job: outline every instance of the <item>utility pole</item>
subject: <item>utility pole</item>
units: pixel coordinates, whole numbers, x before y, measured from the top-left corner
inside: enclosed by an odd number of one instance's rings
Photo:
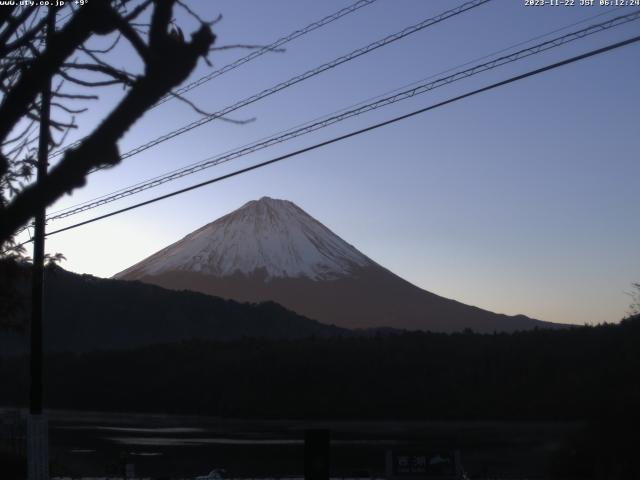
[[[43,308],[45,221],[46,212],[44,207],[36,213],[34,221],[34,237],[32,283],[30,338],[30,409],[27,425],[27,460],[28,480],[49,480],[48,429],[47,419],[43,414]],[[40,120],[37,167],[37,183],[43,182],[47,174],[50,127],[51,81],[50,77],[46,82],[41,93]],[[51,41],[55,28],[56,11],[54,6],[49,6],[47,14],[46,49],[51,48]]]

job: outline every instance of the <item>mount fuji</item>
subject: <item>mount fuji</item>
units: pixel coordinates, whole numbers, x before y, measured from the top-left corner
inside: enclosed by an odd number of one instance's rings
[[[406,281],[373,261],[290,201],[265,198],[249,202],[238,209],[201,228],[127,269],[115,275],[115,279],[136,280],[175,290],[190,290],[230,299],[249,302],[274,301],[300,314],[324,323],[349,328],[390,328],[414,330],[452,332],[470,328],[477,332],[511,331],[556,326],[550,323],[534,320],[522,315],[510,316],[490,312],[430,293]]]

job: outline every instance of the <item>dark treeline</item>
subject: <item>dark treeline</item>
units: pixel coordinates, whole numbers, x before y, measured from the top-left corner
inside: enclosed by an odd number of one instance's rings
[[[144,346],[193,339],[228,341],[248,336],[264,338],[304,338],[312,335],[323,337],[350,334],[345,330],[308,319],[272,302],[256,304],[242,303],[188,291],[174,291],[143,283],[99,278],[88,275],[78,275],[54,266],[46,270],[44,346],[49,352],[88,352],[94,350],[132,349]],[[25,305],[13,323],[26,325],[28,317],[29,272],[14,268],[20,276],[16,281],[4,281],[2,265],[0,261],[0,287],[14,285],[16,301],[23,300]],[[0,353],[26,352],[29,338],[19,333],[0,329]],[[3,299],[0,290],[0,306]]]
[[[203,414],[221,416],[274,418],[368,418],[544,420],[584,420],[605,412],[625,412],[640,404],[640,317],[614,325],[487,335],[468,333],[450,334],[424,333],[380,334],[369,337],[313,338],[292,340],[246,339],[227,342],[193,341],[115,352],[59,353],[46,356],[46,405],[55,408]],[[0,359],[0,403],[26,405],[28,376],[26,356]]]

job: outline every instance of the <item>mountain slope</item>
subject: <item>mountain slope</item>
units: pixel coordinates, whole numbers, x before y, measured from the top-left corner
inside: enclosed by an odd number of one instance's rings
[[[313,280],[327,280],[349,274],[352,268],[375,265],[373,261],[342,240],[323,225],[291,202],[264,197],[258,201],[252,201],[231,213],[193,232],[182,239],[114,277],[127,279],[159,274],[168,271],[190,271],[218,277],[226,277],[239,273],[249,275],[257,271],[263,271],[268,278],[309,278]]]
[[[469,328],[479,332],[510,331],[554,325],[524,317],[497,314],[435,295],[411,284],[374,262],[291,202],[265,197],[246,204],[237,210],[207,225],[115,276],[120,279],[138,280],[172,289],[185,289],[242,301],[274,301],[307,317],[346,328],[371,328],[390,327],[403,329],[451,332]]]
[[[195,339],[202,340],[232,340],[247,337],[282,339],[306,338],[311,336],[324,337],[347,334],[347,331],[307,319],[272,302],[260,304],[245,304],[188,291],[174,291],[141,283],[97,278],[89,275],[78,275],[59,268],[47,271],[45,295],[46,315],[44,323],[44,344],[47,351],[70,351],[79,352],[130,348]],[[24,350],[26,338],[13,333],[0,333],[0,350],[5,353],[14,353]]]

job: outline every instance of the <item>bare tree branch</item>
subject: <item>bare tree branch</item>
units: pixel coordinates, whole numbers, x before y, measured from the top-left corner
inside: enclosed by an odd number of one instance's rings
[[[123,83],[122,81],[117,79],[101,81],[92,81],[80,79],[67,73],[67,72],[61,70],[58,73],[60,76],[72,83],[83,86],[88,87],[97,87],[114,85]]]
[[[136,77],[129,73],[112,67],[105,64],[99,64],[79,63],[76,62],[72,63],[66,63],[62,65],[62,68],[73,69],[97,72],[111,77],[119,83],[130,85],[135,81]]]
[[[38,94],[44,81],[52,76],[59,70],[61,65],[79,45],[83,44],[93,33],[100,34],[106,34],[113,30],[115,26],[106,24],[107,12],[111,10],[108,0],[96,0],[84,6],[68,23],[64,29],[53,34],[51,43],[43,53],[33,61],[30,67],[20,78],[15,86],[4,98],[0,108],[0,141],[4,140],[13,127],[26,112],[28,107]]]
[[[170,95],[186,104],[198,113],[206,117],[212,117],[213,113],[205,111],[201,109],[194,103],[183,96],[175,92],[169,92]],[[248,119],[242,120],[231,119],[226,117],[218,117],[218,119],[224,121],[235,124],[240,125],[244,125],[252,122],[257,119],[254,117]]]
[[[175,0],[156,0],[154,4],[148,41],[145,45],[146,54],[143,59],[145,65],[144,74],[134,79],[129,90],[120,102],[93,132],[83,139],[77,147],[67,151],[60,162],[52,168],[44,181],[29,185],[17,193],[5,208],[0,209],[0,244],[9,239],[17,229],[28,222],[34,209],[49,205],[62,195],[84,184],[88,173],[95,168],[115,165],[121,161],[116,143],[146,111],[173,88],[183,82],[195,67],[199,58],[204,58],[215,38],[208,25],[203,22],[199,30],[194,33],[189,42],[179,41],[169,32],[172,10]],[[28,106],[32,105],[38,90],[38,85],[31,74],[34,69],[45,75],[58,74],[77,83],[85,82],[86,86],[104,85],[106,82],[90,82],[76,78],[62,68],[76,69],[80,64],[65,65],[65,60],[94,34],[102,35],[118,30],[131,42],[119,26],[123,17],[110,7],[106,0],[95,0],[95,10],[81,8],[62,30],[54,35],[54,41],[33,63],[29,71],[25,72],[15,87],[9,91],[0,109],[0,139],[6,138],[6,134],[20,117],[32,115]],[[109,74],[115,73],[105,70],[99,62],[88,70]],[[73,128],[75,123],[56,121],[52,127]],[[17,103],[15,91],[20,87],[22,103]],[[58,98],[82,97],[58,93]],[[103,14],[99,20],[94,17],[99,13]],[[133,45],[140,56],[141,50]],[[11,96],[14,103],[7,103]],[[84,21],[79,23],[81,15]]]

